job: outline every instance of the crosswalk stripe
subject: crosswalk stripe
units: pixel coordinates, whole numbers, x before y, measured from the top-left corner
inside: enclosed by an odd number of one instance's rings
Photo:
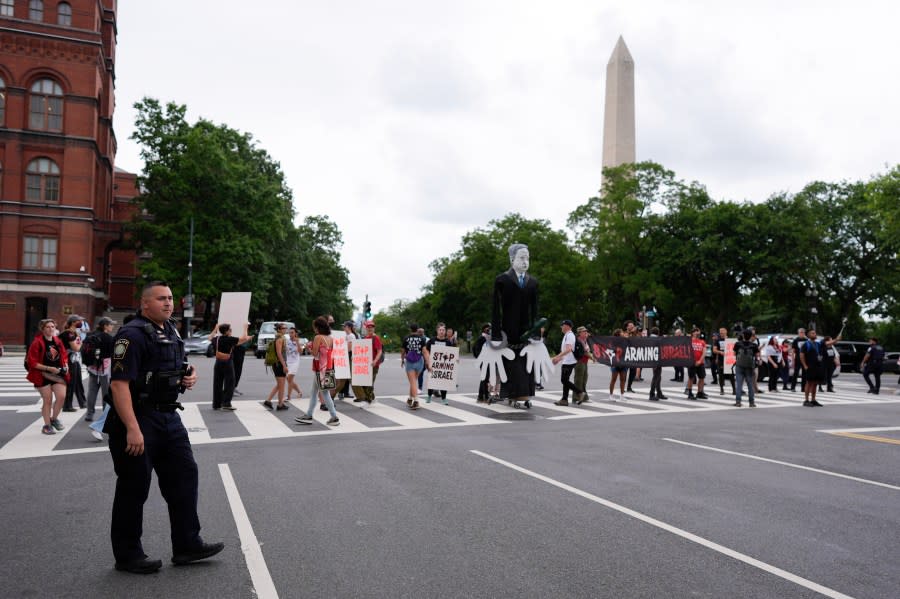
[[[430,404],[420,401],[420,409],[428,410],[437,413],[441,413],[461,421],[462,424],[493,424],[505,422],[500,420],[486,417],[471,411],[458,408],[451,405],[445,405],[436,402]]]
[[[183,424],[188,431],[191,443],[207,443],[211,441],[210,434],[199,408],[200,404],[196,403],[183,403],[184,410],[180,412],[180,417]]]
[[[262,406],[259,402],[252,400],[232,401],[233,406],[238,409],[234,413],[252,438],[273,438],[290,436],[294,431],[274,415],[275,413]]]
[[[397,408],[389,405],[384,401],[385,398],[381,398],[361,409],[371,412],[400,426],[419,429],[430,428],[437,428],[445,425],[415,415],[404,405],[402,409]],[[405,397],[395,396],[390,398],[405,401]]]
[[[25,457],[36,457],[52,455],[55,448],[72,429],[79,420],[79,414],[75,412],[64,412],[59,414],[59,420],[65,427],[62,431],[58,431],[53,435],[45,435],[39,430],[43,425],[43,418],[38,418],[33,424],[29,425],[11,440],[0,448],[0,460],[13,459]]]

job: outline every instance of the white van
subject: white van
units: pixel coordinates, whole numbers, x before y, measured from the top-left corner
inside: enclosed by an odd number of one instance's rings
[[[257,335],[257,342],[256,355],[257,359],[262,359],[265,355],[268,342],[275,338],[275,325],[280,322],[286,325],[288,330],[293,327],[295,327],[295,324],[289,321],[267,321],[262,323],[262,324]]]

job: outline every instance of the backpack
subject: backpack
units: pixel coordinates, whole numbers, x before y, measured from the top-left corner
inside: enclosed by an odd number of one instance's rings
[[[573,349],[573,355],[576,360],[580,360],[585,354],[584,346],[582,342],[577,339]]]
[[[278,338],[278,336],[268,342],[265,355],[264,361],[265,365],[269,367],[273,366],[279,362],[275,343]]]
[[[85,337],[82,346],[82,363],[86,366],[94,366],[100,364],[101,348],[101,340],[96,333],[91,333]]]
[[[735,345],[736,366],[745,369],[751,369],[755,367],[754,349],[752,345],[748,343],[748,344]]]

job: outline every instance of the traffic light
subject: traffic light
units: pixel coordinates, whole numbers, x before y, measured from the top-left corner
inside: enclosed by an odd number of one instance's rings
[[[371,319],[372,316],[371,303],[370,301],[366,300],[363,305],[363,313],[366,319]]]

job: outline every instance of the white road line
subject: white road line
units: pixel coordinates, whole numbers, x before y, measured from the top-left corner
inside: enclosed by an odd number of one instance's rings
[[[0,448],[0,460],[13,459],[28,457],[40,457],[54,454],[54,448],[62,441],[63,437],[71,431],[80,418],[80,414],[76,412],[61,412],[58,419],[65,427],[62,431],[58,431],[52,435],[45,435],[40,431],[43,424],[43,418],[38,418],[33,424],[26,427],[15,437]]]
[[[834,599],[852,599],[852,597],[752,557],[631,509],[574,487],[477,450],[469,450],[474,454],[521,473],[561,489],[604,506],[700,545],[779,577]]]
[[[199,408],[200,404],[196,403],[186,403],[182,404],[184,409],[180,414],[180,418],[184,426],[188,431],[191,443],[209,443],[211,439],[208,429]]]
[[[878,432],[893,431],[900,430],[900,426],[895,426],[891,427],[881,427],[861,428],[839,429],[822,429],[816,431],[818,432],[826,433],[849,432],[855,433]]]
[[[900,491],[900,486],[893,485],[847,475],[792,463],[732,451],[668,438],[662,440],[678,444],[735,456],[776,464],[817,473],[881,487]]]
[[[254,587],[255,594],[258,599],[278,599],[278,594],[262,553],[261,547],[257,539],[233,478],[228,464],[219,464],[219,468],[226,494],[237,528],[241,542],[241,546]]]
[[[258,402],[254,400],[244,400],[242,401],[232,401],[232,405],[237,409],[234,413],[247,431],[250,437],[257,439],[272,438],[290,436],[293,432],[290,427],[277,418],[272,411],[265,408]]]

